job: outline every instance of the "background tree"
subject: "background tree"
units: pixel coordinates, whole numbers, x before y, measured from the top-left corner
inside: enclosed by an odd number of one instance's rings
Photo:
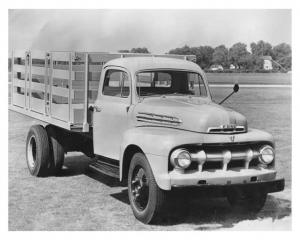
[[[204,69],[208,68],[212,65],[212,61],[214,49],[212,47],[208,46],[201,46],[197,48],[195,48],[196,54],[196,63],[202,67]]]
[[[193,51],[188,45],[186,45],[180,48],[173,49],[169,51],[169,54],[187,55],[195,55],[194,49]]]
[[[120,50],[117,52],[122,53],[130,53],[130,51],[128,50]]]
[[[214,50],[212,47],[208,46],[192,47],[192,48],[186,45],[181,48],[179,48],[173,49],[169,51],[169,54],[190,55],[196,55],[196,63],[204,69],[209,67],[212,63],[212,57]]]
[[[274,46],[272,50],[274,60],[285,68],[285,69],[290,70],[292,66],[292,53],[290,44],[282,43],[281,44]]]
[[[213,64],[220,64],[226,68],[231,64],[235,65],[236,68],[240,69],[240,68],[251,71],[255,71],[263,69],[263,60],[262,56],[271,56],[272,58],[286,69],[291,69],[291,49],[290,45],[283,43],[273,47],[270,43],[265,42],[261,40],[256,43],[254,42],[250,44],[251,53],[247,51],[247,45],[243,43],[239,42],[234,44],[229,50],[223,45],[217,46],[214,50],[212,47],[208,46],[190,47],[186,45],[180,48],[176,48],[169,51],[168,54],[191,55],[196,55],[196,63],[204,69],[208,68]],[[276,67],[276,64],[273,64],[273,67]],[[277,65],[279,70],[281,68]]]
[[[256,43],[252,42],[250,45],[252,54],[256,56],[271,56],[273,57],[272,45],[269,43],[265,42],[261,40]]]
[[[229,50],[229,60],[233,65],[234,63],[235,67],[239,69],[245,66],[245,59],[247,59],[249,54],[250,54],[247,50],[247,45],[243,43],[239,42],[240,43],[235,43]]]
[[[217,47],[214,50],[212,57],[212,63],[217,64],[219,64],[223,66],[223,67],[227,67],[228,65],[228,49],[224,46],[226,45],[221,45]]]
[[[132,48],[130,52],[133,53],[150,53],[146,47],[141,47],[143,48],[137,47],[139,48]]]

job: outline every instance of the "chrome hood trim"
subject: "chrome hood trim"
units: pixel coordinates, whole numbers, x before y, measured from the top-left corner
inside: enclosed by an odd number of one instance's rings
[[[183,123],[182,122],[179,118],[171,116],[159,114],[152,113],[146,112],[138,112],[138,114],[136,116],[137,121],[142,122],[149,123],[162,124],[167,125],[178,126]]]

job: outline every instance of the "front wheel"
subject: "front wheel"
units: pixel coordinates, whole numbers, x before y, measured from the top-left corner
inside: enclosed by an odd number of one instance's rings
[[[157,184],[155,180],[150,166],[145,155],[141,153],[136,153],[133,157],[130,164],[128,176],[128,194],[130,203],[135,217],[140,221],[147,224],[152,223],[159,219],[163,213],[164,206],[166,201],[166,192],[160,189]]]
[[[256,213],[260,211],[263,207],[265,204],[267,196],[267,194],[264,190],[260,189],[256,189],[252,191],[245,191],[241,189],[235,189],[229,192],[228,191],[227,197],[228,201],[235,211],[244,212]]]

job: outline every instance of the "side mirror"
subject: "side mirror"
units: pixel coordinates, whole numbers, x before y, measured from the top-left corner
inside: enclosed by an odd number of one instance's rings
[[[239,84],[235,83],[237,84],[234,84],[233,90],[234,92],[238,92],[239,90]]]
[[[220,102],[219,104],[222,104],[224,102],[231,96],[235,93],[239,91],[239,85],[236,83],[233,88],[233,92],[231,93]]]

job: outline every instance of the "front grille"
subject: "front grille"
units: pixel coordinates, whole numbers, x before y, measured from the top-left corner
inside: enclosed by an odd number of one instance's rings
[[[223,165],[223,163],[221,162],[205,162],[203,166],[202,171],[215,170],[222,169]]]
[[[192,160],[192,164],[186,170],[187,172],[192,171],[212,171],[216,170],[223,169],[224,171],[234,169],[242,169],[253,168],[257,167],[260,163],[259,158],[259,151],[260,147],[266,144],[272,145],[271,143],[263,142],[249,142],[247,143],[227,143],[211,144],[182,146],[187,149],[191,154]],[[274,161],[270,164],[273,165]],[[202,154],[199,153],[202,152]]]

